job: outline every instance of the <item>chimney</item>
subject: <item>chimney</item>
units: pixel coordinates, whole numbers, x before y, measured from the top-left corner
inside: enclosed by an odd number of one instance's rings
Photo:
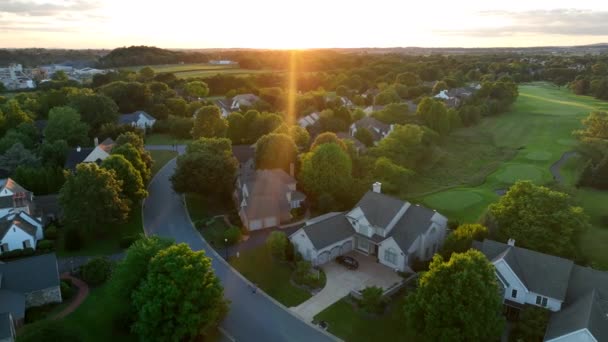
[[[510,246],[515,246],[515,240],[511,238],[509,238],[507,244]]]
[[[294,163],[290,163],[289,167],[290,167],[289,173],[291,177],[295,177],[294,174],[295,173],[294,170],[295,168]]]
[[[76,149],[77,152],[81,152],[81,148],[79,145]]]
[[[381,184],[380,182],[376,182],[374,183],[373,184],[373,192],[377,193],[381,193]]]
[[[94,146],[98,146],[99,144],[99,142],[98,137],[95,137],[94,140]]]

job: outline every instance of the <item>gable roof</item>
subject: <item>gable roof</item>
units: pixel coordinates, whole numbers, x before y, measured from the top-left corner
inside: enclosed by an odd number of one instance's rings
[[[222,110],[228,112],[226,113],[230,113],[232,112],[231,103],[233,102],[227,99],[217,99],[219,100],[215,100],[215,104]],[[198,114],[198,109],[197,112]]]
[[[255,172],[247,173],[241,180],[242,186],[246,186],[248,191],[248,196],[246,202],[247,206],[244,209],[249,220],[279,215],[284,216],[290,215],[290,205],[287,199],[287,193],[292,191],[288,187],[288,185],[296,182],[294,178],[290,176],[281,169],[273,169],[269,170],[256,170]],[[242,189],[238,189],[237,194],[239,198],[239,203],[242,203],[243,197]]]
[[[15,291],[11,291],[0,288],[0,311],[3,312],[12,314],[12,317],[17,320],[24,318],[25,312],[25,294]],[[4,334],[0,333],[0,338]],[[3,330],[0,326],[0,332]],[[0,319],[0,325],[2,324]]]
[[[585,328],[599,341],[606,341],[608,338],[608,301],[601,298],[596,290],[592,290],[585,295],[581,297],[576,301],[560,311],[552,314],[545,335],[545,339],[550,339],[559,337]]]
[[[398,212],[405,204],[405,202],[393,197],[381,193],[377,193],[369,190],[358,202],[354,208],[358,207],[361,209],[369,223],[377,227],[384,229],[392,220]]]
[[[483,253],[492,261],[503,259],[516,274],[528,290],[543,295],[562,301],[566,300],[566,295],[568,287],[570,276],[574,263],[570,260],[546,254],[515,246],[510,246],[500,242],[486,239],[480,244],[475,244],[474,247],[479,249]]]
[[[333,215],[329,215],[320,220],[314,221],[302,228],[315,248],[315,249],[319,250],[339,241],[343,240],[353,235],[355,231],[350,223],[346,218],[344,213],[329,213]]]
[[[0,179],[0,191],[7,189],[14,193],[18,193],[22,192],[25,193],[29,193],[29,191],[24,188],[16,182],[11,178],[6,178],[4,179]]]
[[[110,153],[114,146],[116,145],[113,139],[109,138],[106,138],[105,140],[100,143],[97,147],[101,149],[107,153]]]
[[[246,163],[250,160],[255,158],[255,148],[251,145],[233,145],[232,147],[232,151],[234,156],[241,165]]]
[[[70,150],[66,159],[64,166],[64,169],[75,170],[77,165],[83,162],[86,158],[95,148],[76,148]]]
[[[0,262],[0,272],[2,275],[2,283],[0,289],[13,291],[25,294],[31,292],[46,289],[52,287],[59,286],[60,283],[57,263],[57,259],[54,253],[49,253],[30,257],[8,262]]]
[[[430,226],[432,217],[437,213],[433,210],[422,206],[411,204],[390,232],[389,236],[392,236],[403,252],[407,252],[410,247],[417,237],[424,233]]]
[[[360,141],[354,137],[350,136],[347,132],[337,132],[336,135],[339,138],[344,140],[348,140],[353,142],[356,149],[360,150],[364,150],[368,147]]]
[[[0,239],[4,238],[7,233],[13,225],[15,225],[26,233],[33,237],[37,236],[36,235],[37,227],[33,225],[22,217],[23,214],[28,216],[24,211],[14,215],[10,214],[0,218]],[[31,217],[29,218],[38,221],[34,218]]]
[[[118,121],[119,124],[130,124],[135,123],[139,120],[140,116],[142,116],[146,119],[150,121],[152,121],[156,119],[144,111],[140,110],[129,114],[123,114],[119,116]]]

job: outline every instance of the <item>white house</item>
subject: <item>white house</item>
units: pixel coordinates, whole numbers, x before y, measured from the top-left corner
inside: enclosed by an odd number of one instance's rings
[[[7,179],[0,180],[0,253],[25,248],[36,248],[37,241],[44,238],[42,229],[43,225],[40,219],[33,217],[33,194],[8,177]]]
[[[24,212],[30,215],[33,215],[33,193],[27,190],[10,178],[0,179],[0,217],[3,217],[11,213],[15,213]]]
[[[497,279],[501,287],[507,312],[517,312],[527,305],[542,307],[552,312],[545,336],[545,341],[608,341],[608,273],[576,265],[570,260],[518,247],[512,239],[506,244],[486,239],[482,242],[475,241],[472,246],[485,254],[495,267]]]
[[[364,128],[368,130],[372,135],[374,143],[376,144],[390,134],[394,130],[394,125],[386,124],[370,116],[367,116],[353,123],[349,128],[349,133],[351,137],[355,137],[357,131]]]
[[[410,265],[415,260],[429,260],[442,245],[446,234],[447,218],[433,210],[388,196],[381,193],[381,183],[375,183],[372,191],[366,193],[350,212],[332,213],[309,220],[306,225],[291,235],[290,240],[301,255],[315,265],[320,265],[332,260],[336,257],[354,250],[367,255],[377,256],[379,262],[392,269],[400,271],[411,271]]]
[[[306,128],[315,124],[319,121],[320,117],[319,113],[318,112],[314,112],[304,117],[303,117],[298,120],[298,125],[303,128]]]
[[[137,111],[130,114],[124,114],[119,116],[118,120],[119,124],[128,125],[135,127],[141,128],[141,129],[145,130],[154,126],[156,119],[144,111]]]
[[[260,100],[261,99],[257,96],[253,94],[241,94],[233,97],[232,100],[231,107],[231,111],[238,111],[243,107],[250,107]]]

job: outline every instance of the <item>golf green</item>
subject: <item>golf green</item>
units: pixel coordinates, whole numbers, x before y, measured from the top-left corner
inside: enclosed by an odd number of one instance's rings
[[[536,166],[524,164],[510,164],[500,169],[498,172],[493,175],[497,180],[503,183],[512,184],[520,180],[528,180],[532,181],[536,183],[541,183],[543,178],[543,170]]]

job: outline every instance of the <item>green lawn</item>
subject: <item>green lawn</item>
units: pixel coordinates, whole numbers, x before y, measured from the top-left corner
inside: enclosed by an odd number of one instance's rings
[[[204,63],[193,63],[189,64],[175,64],[159,65],[149,66],[157,73],[167,72],[174,73],[176,77],[180,78],[201,77],[210,77],[219,74],[229,74],[235,76],[245,76],[253,74],[280,72],[285,72],[283,71],[277,71],[270,69],[244,69],[239,67],[238,64],[232,65],[220,65]],[[146,66],[136,66],[132,67],[127,67],[122,69],[133,71],[137,71]]]
[[[420,202],[445,214],[453,220],[476,222],[485,211],[488,205],[498,200],[497,190],[506,189],[517,180],[530,180],[538,184],[550,184],[554,181],[549,168],[563,153],[574,149],[577,143],[571,132],[581,126],[580,120],[593,110],[608,110],[608,103],[584,96],[577,96],[564,89],[545,83],[533,83],[519,86],[520,95],[510,112],[483,119],[481,123],[473,127],[460,129],[452,134],[439,150],[438,157],[429,167],[412,180],[410,200]],[[608,250],[601,248],[608,245],[608,229],[599,227],[599,218],[602,214],[602,203],[608,203],[608,192],[574,189],[574,184],[584,162],[581,158],[573,158],[562,167],[564,180],[591,218],[594,228],[585,234],[581,242],[581,251],[598,265],[608,270]]]
[[[404,311],[405,298],[405,294],[399,294],[391,300],[390,305],[386,313],[380,316],[370,316],[353,307],[349,301],[343,299],[334,304],[314,317],[314,321],[326,321],[329,325],[328,331],[344,340],[348,342],[355,342],[380,341],[384,340],[391,341],[419,341],[413,332],[407,330]]]
[[[173,137],[169,134],[161,133],[155,133],[147,136],[146,135],[145,142],[146,145],[171,145],[175,144],[182,145],[187,144],[193,140],[189,139],[178,139]]]
[[[233,267],[238,270],[241,274],[254,283],[265,292],[284,305],[288,307],[296,306],[310,298],[312,296],[307,291],[299,288],[292,285],[290,281],[292,270],[287,264],[279,262],[273,259],[270,252],[264,245],[260,247],[240,253],[240,258],[231,258],[230,262]]]
[[[154,161],[151,171],[152,175],[152,177],[168,162],[177,156],[177,152],[173,151],[152,150],[154,151],[150,151],[151,156]]]

